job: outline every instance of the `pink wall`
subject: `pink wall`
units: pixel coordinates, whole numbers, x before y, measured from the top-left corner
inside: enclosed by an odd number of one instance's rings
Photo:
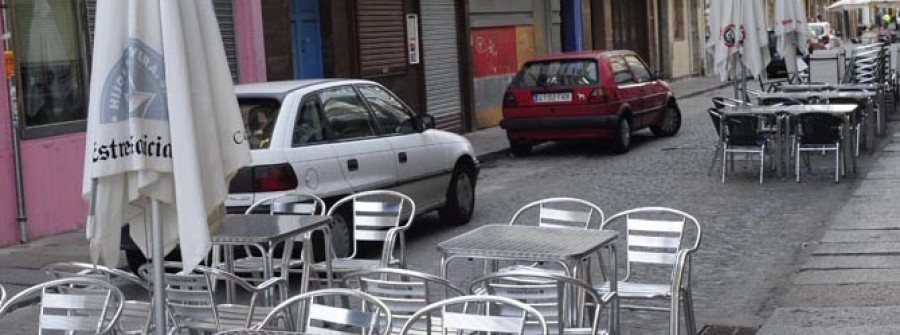
[[[12,141],[10,105],[8,86],[6,79],[5,66],[0,66],[0,246],[15,244],[19,239],[19,232],[17,219],[14,165],[14,159]],[[0,15],[0,33],[2,33],[2,15]],[[4,51],[3,46],[0,42],[0,52]]]
[[[264,36],[261,7],[261,0],[247,0],[245,1],[234,1],[234,7],[235,33],[236,35],[239,79],[240,83],[266,82],[265,48],[264,47]]]
[[[81,196],[81,192],[84,158],[85,132],[40,139],[22,141],[22,155],[28,220],[29,238],[36,238],[83,227],[85,223],[88,206]]]

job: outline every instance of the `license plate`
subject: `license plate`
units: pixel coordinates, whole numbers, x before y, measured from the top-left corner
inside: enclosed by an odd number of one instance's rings
[[[568,92],[564,93],[553,93],[539,94],[535,94],[533,98],[536,103],[564,102],[568,102],[572,101],[572,93]]]

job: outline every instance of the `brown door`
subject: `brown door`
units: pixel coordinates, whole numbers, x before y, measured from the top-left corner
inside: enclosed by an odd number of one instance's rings
[[[613,35],[613,47],[616,49],[622,49],[631,50],[637,53],[644,59],[650,59],[648,20],[649,7],[646,0],[635,0],[633,1],[612,1],[613,27],[612,31]]]

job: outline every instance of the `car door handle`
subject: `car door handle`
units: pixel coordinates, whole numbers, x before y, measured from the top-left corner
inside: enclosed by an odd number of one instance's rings
[[[359,168],[359,164],[357,159],[351,159],[347,161],[347,166],[349,171],[357,171]]]
[[[408,161],[407,154],[406,152],[401,152],[398,155],[398,159],[400,164],[405,163]]]

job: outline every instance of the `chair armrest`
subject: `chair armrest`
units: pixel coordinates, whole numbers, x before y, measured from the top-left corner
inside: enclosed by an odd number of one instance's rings
[[[396,246],[396,241],[399,236],[407,229],[401,226],[392,228],[387,232],[384,244],[381,258],[382,266],[388,267],[393,256],[393,252]]]
[[[616,292],[608,292],[602,296],[601,299],[601,303],[605,305],[606,304],[610,303],[610,302],[612,299],[617,297],[618,293]]]
[[[274,278],[270,278],[254,288],[251,292],[259,292],[264,291],[276,286],[280,286],[284,287],[287,283],[286,279],[282,277],[276,277]]]

